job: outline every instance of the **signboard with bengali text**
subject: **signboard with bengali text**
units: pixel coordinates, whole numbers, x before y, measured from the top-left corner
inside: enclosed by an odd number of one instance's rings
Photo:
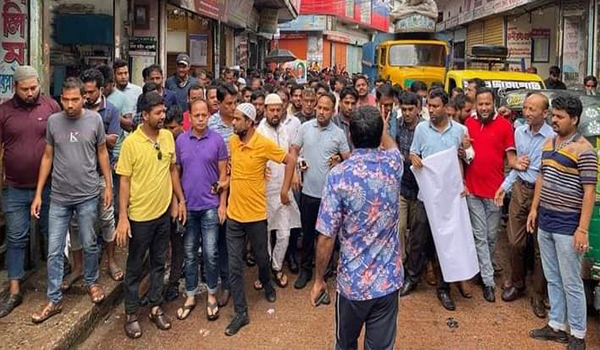
[[[0,63],[0,100],[12,98],[14,91],[14,72],[18,67],[28,63],[27,47],[28,33],[28,5],[27,0],[0,0],[1,20],[2,36],[0,54],[2,60]]]

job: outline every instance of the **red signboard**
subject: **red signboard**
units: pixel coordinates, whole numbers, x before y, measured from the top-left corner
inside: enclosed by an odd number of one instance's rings
[[[0,0],[0,9],[1,13],[0,20],[2,31],[2,35],[0,53],[1,60],[0,69],[0,99],[12,98],[14,84],[13,77],[14,71],[20,66],[27,64],[27,47],[28,21],[27,17],[28,9],[28,5],[26,0]]]

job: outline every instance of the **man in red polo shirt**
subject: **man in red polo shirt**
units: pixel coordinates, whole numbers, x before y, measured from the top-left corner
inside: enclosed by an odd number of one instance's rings
[[[509,163],[520,169],[528,168],[524,158],[522,164],[518,165],[515,148],[514,136],[511,124],[496,112],[494,101],[494,92],[489,88],[479,88],[476,93],[476,114],[468,118],[465,122],[476,155],[471,163],[465,168],[465,175],[466,185],[469,192],[467,199],[480,268],[481,276],[484,285],[483,296],[489,302],[495,302],[495,293],[494,271],[492,263],[497,233],[502,213],[501,208],[494,203],[495,190],[502,184],[504,177],[504,166],[505,156],[509,158]]]

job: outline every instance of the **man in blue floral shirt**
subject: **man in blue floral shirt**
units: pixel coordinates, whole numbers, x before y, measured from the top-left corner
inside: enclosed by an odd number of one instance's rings
[[[328,176],[323,194],[316,229],[320,233],[317,245],[316,278],[310,295],[314,306],[321,292],[327,288],[324,279],[325,270],[332,253],[336,236],[341,244],[339,261],[336,310],[336,349],[357,349],[358,336],[366,323],[365,349],[392,349],[395,341],[398,306],[398,292],[403,282],[401,247],[398,236],[399,191],[403,170],[403,160],[395,143],[388,133],[387,128],[389,112],[383,118],[377,107],[363,106],[354,113],[350,125],[351,139],[355,149],[351,157],[333,169]],[[379,150],[380,144],[384,150]]]

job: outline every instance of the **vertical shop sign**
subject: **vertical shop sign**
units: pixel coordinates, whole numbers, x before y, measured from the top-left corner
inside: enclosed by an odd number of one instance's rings
[[[520,28],[518,24],[510,22],[507,26],[507,47],[509,51],[509,57],[513,62],[524,58],[526,66],[530,66],[531,56],[531,34],[530,30]],[[521,69],[520,64],[511,64],[511,70],[515,70],[520,71]]]
[[[208,44],[208,35],[200,34],[190,34],[189,37],[190,42],[189,43],[191,64],[197,66],[207,66]]]
[[[27,0],[0,0],[2,31],[2,42],[0,54],[2,58],[0,65],[0,99],[12,98],[14,91],[14,72],[18,67],[27,63],[27,35],[28,31],[27,24],[27,15],[28,7]]]
[[[581,54],[583,41],[581,27],[582,20],[580,16],[569,16],[564,18],[564,29],[563,52],[563,64],[564,80],[565,84],[577,84],[580,79],[580,69],[582,62],[584,59]]]

